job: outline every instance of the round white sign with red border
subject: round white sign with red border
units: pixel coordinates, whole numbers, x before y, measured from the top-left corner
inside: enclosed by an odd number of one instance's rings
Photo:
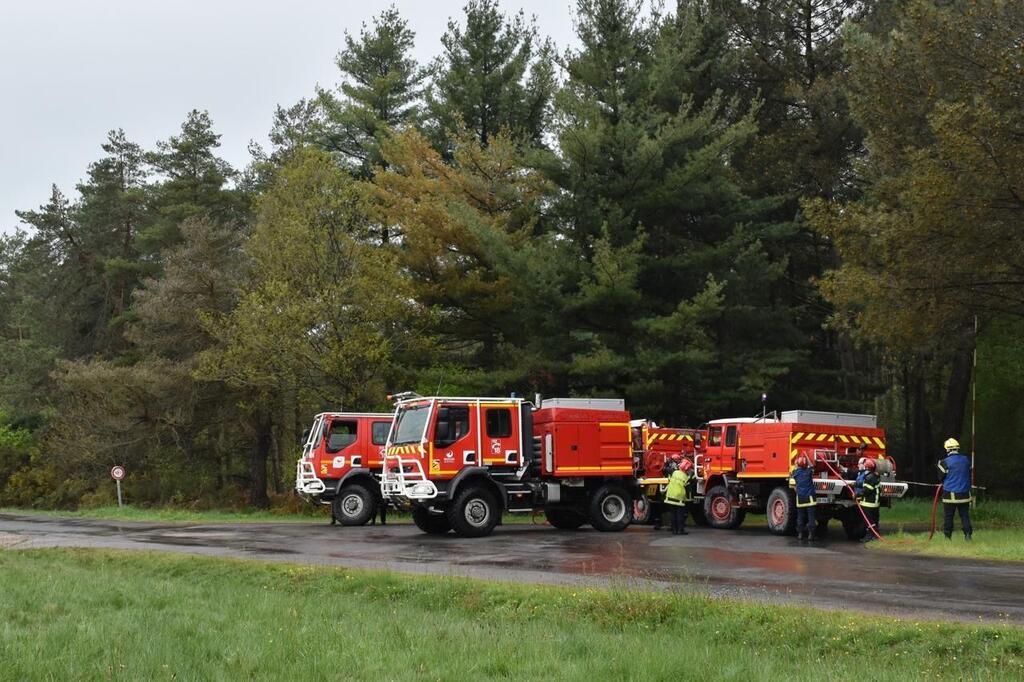
[[[112,478],[116,481],[122,480],[125,476],[125,470],[123,466],[115,466],[111,469],[110,473]]]

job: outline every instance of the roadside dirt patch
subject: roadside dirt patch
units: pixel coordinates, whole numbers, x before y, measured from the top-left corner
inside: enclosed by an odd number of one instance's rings
[[[7,548],[12,547],[22,542],[25,538],[20,535],[5,533],[0,532],[0,548]]]

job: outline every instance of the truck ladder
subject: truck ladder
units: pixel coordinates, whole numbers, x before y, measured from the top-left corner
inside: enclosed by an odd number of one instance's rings
[[[316,474],[313,462],[309,459],[302,457],[297,461],[296,482],[296,489],[300,494],[313,495],[322,494],[327,489],[323,482]]]

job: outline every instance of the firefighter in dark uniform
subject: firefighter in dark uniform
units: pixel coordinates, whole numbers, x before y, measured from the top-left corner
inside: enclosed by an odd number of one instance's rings
[[[971,540],[973,531],[969,514],[971,499],[971,466],[970,459],[959,452],[960,445],[956,439],[950,438],[945,441],[946,457],[937,463],[942,479],[942,497],[944,516],[944,534],[947,539],[951,539],[953,530],[955,512],[959,512],[962,530],[966,540]]]
[[[869,522],[867,533],[861,542],[870,542],[881,534],[879,510],[880,504],[881,482],[880,478],[876,471],[876,461],[872,458],[863,458],[862,463],[865,473],[861,487],[861,492],[858,496],[858,502]]]
[[[804,455],[799,455],[795,461],[796,467],[790,474],[789,483],[791,487],[795,488],[796,498],[796,528],[799,541],[814,541],[816,500],[813,482],[813,469],[810,465],[809,459]]]
[[[674,468],[670,476],[664,502],[672,510],[671,528],[674,535],[684,535],[688,534],[685,528],[687,513],[686,505],[693,501],[693,491],[696,481],[695,477],[691,475],[692,465],[689,459],[682,458]]]

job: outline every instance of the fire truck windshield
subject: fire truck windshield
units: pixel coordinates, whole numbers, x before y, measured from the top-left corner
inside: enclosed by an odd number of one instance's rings
[[[423,404],[401,409],[399,413],[395,427],[395,437],[392,443],[394,445],[420,442],[423,437],[429,413],[429,404]]]

